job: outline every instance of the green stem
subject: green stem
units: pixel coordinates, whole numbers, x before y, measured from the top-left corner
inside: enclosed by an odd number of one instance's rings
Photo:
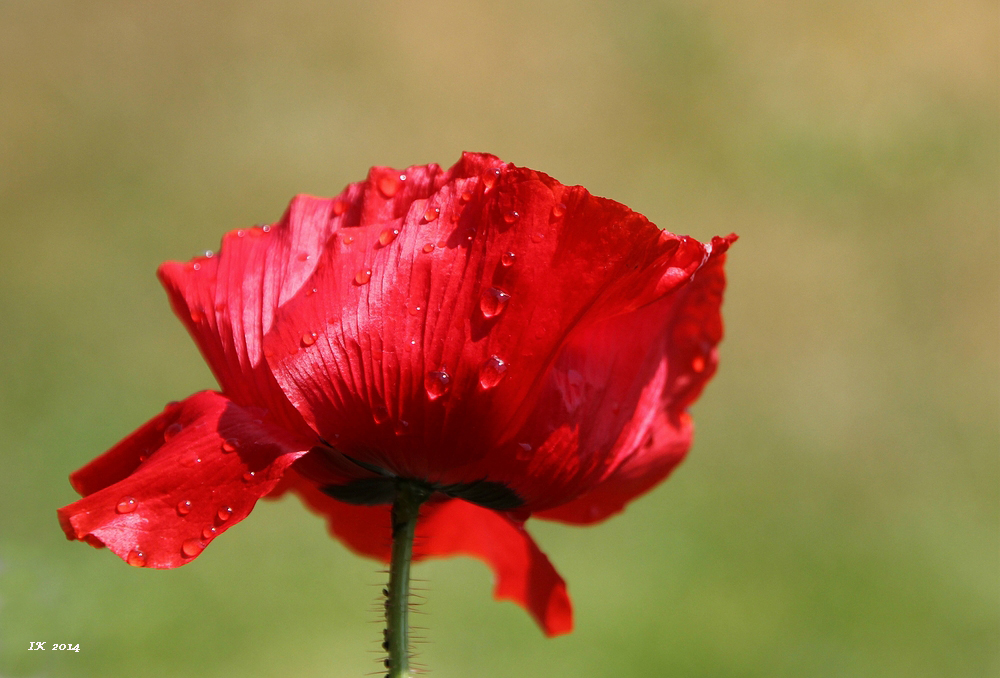
[[[386,605],[386,625],[384,646],[388,653],[387,665],[389,678],[411,678],[409,667],[409,629],[408,625],[410,568],[412,555],[412,545],[420,507],[430,494],[429,489],[408,481],[400,480],[398,484],[391,512],[392,530],[392,546],[389,581]]]

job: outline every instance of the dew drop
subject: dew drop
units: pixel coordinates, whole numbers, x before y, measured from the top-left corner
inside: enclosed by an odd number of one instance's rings
[[[204,318],[204,314],[200,310],[196,309],[191,309],[189,314],[192,322],[196,323],[200,323]]]
[[[504,253],[501,257],[501,264],[505,267],[509,267],[514,264],[516,259],[516,255],[512,252],[509,251]]]
[[[301,262],[303,262],[307,261],[310,257],[309,253],[302,252],[297,255],[297,260]]]
[[[385,175],[377,180],[378,189],[385,198],[392,198],[398,191],[400,183],[398,177],[391,175]]]
[[[388,418],[389,414],[387,408],[383,405],[378,405],[373,408],[372,413],[373,419],[376,424],[381,424],[385,422]]]
[[[483,177],[483,183],[486,191],[491,190],[501,175],[501,171],[499,168],[495,168],[486,172]]]
[[[302,345],[306,347],[311,346],[315,343],[318,336],[316,332],[309,332],[302,335],[301,340]]]
[[[451,376],[443,369],[427,372],[424,382],[425,389],[430,400],[435,400],[447,393],[450,388],[451,380]]]
[[[236,232],[237,237],[242,238],[246,235],[246,230],[244,229],[238,229]]]
[[[470,242],[473,240],[477,232],[474,227],[470,227],[465,234],[465,239]]]
[[[163,433],[164,442],[168,442],[172,439],[183,430],[183,425],[179,423],[175,422],[166,428]]]
[[[204,253],[205,258],[211,258],[214,256],[214,252],[211,250],[206,250]]]
[[[429,253],[433,251],[435,247],[433,243],[427,243],[422,247],[422,251],[425,253]]]
[[[566,205],[562,203],[558,203],[552,207],[552,215],[556,218],[560,218],[565,214],[566,210]]]
[[[448,243],[444,240],[441,240],[437,241],[436,246],[439,248],[445,248],[447,244]]]
[[[123,497],[116,506],[116,512],[120,514],[126,514],[131,513],[136,510],[138,503],[133,497]]]
[[[359,269],[354,278],[356,285],[363,285],[368,284],[371,278],[372,274],[371,269]]]
[[[492,355],[482,365],[479,372],[479,380],[480,384],[483,389],[490,389],[496,386],[502,379],[508,367],[506,363],[496,355]]]
[[[482,293],[480,301],[480,308],[483,314],[487,318],[492,318],[503,312],[510,299],[510,295],[496,287],[491,287]]]
[[[221,448],[224,453],[232,453],[240,447],[240,440],[233,438],[228,438],[222,443]]]
[[[531,452],[533,448],[532,447],[530,443],[522,442],[524,443],[519,443],[519,447],[525,452]]]
[[[516,211],[512,210],[505,213],[503,217],[504,221],[508,224],[512,224],[520,218],[520,214]]]
[[[410,343],[411,346],[416,346],[417,344],[417,340],[415,339],[411,339],[409,343]]]
[[[335,216],[340,216],[345,213],[347,207],[346,203],[340,200],[335,200],[332,206],[332,211]]]
[[[463,203],[467,203],[471,201],[473,196],[471,192],[467,190],[463,191],[460,197],[460,201]]]
[[[246,471],[242,476],[243,481],[247,483],[251,482],[255,477],[255,471]]]
[[[700,355],[694,357],[691,364],[691,367],[694,372],[699,373],[703,372],[706,366],[705,359]]]
[[[215,527],[210,526],[203,529],[202,534],[202,539],[208,540],[216,536],[217,532]]]
[[[126,562],[133,567],[144,567],[146,563],[146,557],[144,553],[137,549],[133,549],[127,554]]]
[[[378,241],[381,246],[386,246],[393,242],[399,234],[399,229],[389,229],[387,228],[382,230],[378,237]]]
[[[191,454],[191,455],[181,458],[179,462],[181,466],[190,468],[202,462],[201,458],[195,453]]]
[[[394,423],[393,428],[394,432],[397,437],[401,437],[405,435],[409,432],[409,422],[402,420],[397,421],[399,422]]]
[[[423,215],[424,222],[432,222],[437,219],[440,214],[440,208],[428,208]]]
[[[220,313],[226,310],[226,304],[222,302],[215,304],[215,310]]]
[[[531,241],[534,243],[540,243],[544,238],[544,234],[540,233],[536,233],[531,236]]]
[[[192,502],[189,500],[182,500],[177,504],[176,509],[179,515],[184,516],[188,515],[192,509]]]
[[[311,296],[318,292],[318,288],[310,288],[305,292],[305,296]]]
[[[201,264],[197,262],[191,264],[191,268],[195,271],[199,271],[201,268]]]
[[[232,515],[233,510],[230,506],[223,506],[218,509],[217,513],[217,517],[220,522],[227,522]]]
[[[420,314],[422,310],[422,307],[418,305],[409,305],[407,309],[409,314],[412,316],[415,316]]]
[[[271,226],[269,225],[263,225],[261,228],[262,233],[269,233],[271,230]]]
[[[197,556],[203,549],[203,546],[198,539],[190,539],[183,542],[181,549],[183,556],[190,558]]]
[[[354,240],[353,236],[347,236],[343,238],[343,242],[345,246],[348,246],[352,244]]]

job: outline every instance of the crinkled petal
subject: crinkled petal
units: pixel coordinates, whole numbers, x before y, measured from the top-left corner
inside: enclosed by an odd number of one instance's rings
[[[72,476],[72,484],[86,497],[57,511],[67,537],[107,547],[132,565],[167,569],[188,563],[214,538],[247,516],[259,498],[273,489],[288,466],[310,449],[311,441],[294,436],[268,420],[262,409],[241,407],[220,394],[206,390],[174,404],[130,436]]]
[[[609,454],[603,455],[609,461],[600,478],[573,501],[539,513],[540,517],[574,523],[594,523],[622,510],[625,504],[658,484],[681,462],[690,447],[693,427],[685,408],[696,398],[715,371],[718,362],[716,346],[723,336],[720,310],[725,281],[723,268],[725,247],[715,241],[712,256],[695,278],[678,294],[676,311],[662,332],[662,350],[656,354],[660,362],[643,387],[638,401],[628,411],[634,413]]]
[[[707,256],[701,243],[661,232],[643,217],[612,201],[596,198],[580,187],[565,187],[544,174],[499,163],[494,157],[467,155],[435,184],[436,190],[425,200],[414,200],[407,213],[394,222],[373,221],[339,232],[302,293],[282,306],[264,345],[275,378],[307,422],[346,454],[401,475],[447,484],[485,480],[516,455],[520,441],[513,436],[531,419],[546,375],[566,343],[577,333],[641,309],[683,286]],[[572,448],[574,432],[566,431],[565,439]],[[420,176],[420,168],[409,168],[408,176]],[[547,500],[558,501],[560,488]],[[492,461],[484,471],[484,454]]]
[[[456,499],[440,501],[433,500],[422,507],[414,545],[414,559],[464,554],[479,558],[489,565],[496,578],[494,598],[514,601],[528,611],[547,635],[554,636],[572,631],[572,606],[563,580],[525,529],[522,522],[507,513],[497,512]],[[357,506],[335,501],[318,490],[312,482],[304,480],[291,485],[309,507],[325,516],[332,534],[358,553],[388,562],[391,550],[390,506]]]

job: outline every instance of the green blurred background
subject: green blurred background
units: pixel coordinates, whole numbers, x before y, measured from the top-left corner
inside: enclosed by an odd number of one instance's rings
[[[998,14],[996,2],[561,2],[79,2],[0,0],[0,614],[0,676],[357,676],[380,672],[379,565],[347,553],[295,499],[265,503],[192,565],[166,573],[130,568],[109,553],[64,540],[54,509],[75,499],[66,476],[176,398],[215,384],[153,276],[157,264],[216,247],[224,231],[278,218],[293,193],[334,194],[373,165],[452,164],[463,149],[487,151],[624,202],[667,229],[703,238],[735,231],[743,236],[731,253],[721,370],[694,410],[698,430],[692,455],[671,480],[604,525],[582,529],[532,521],[530,528],[570,585],[578,627],[571,636],[546,640],[520,608],[491,601],[491,574],[479,561],[458,558],[423,564],[427,637],[418,659],[438,676],[975,677],[1000,675],[1000,501],[998,224],[1000,220]],[[79,643],[81,652],[28,652],[30,641]]]

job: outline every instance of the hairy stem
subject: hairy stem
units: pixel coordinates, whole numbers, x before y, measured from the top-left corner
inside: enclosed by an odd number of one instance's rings
[[[409,663],[409,628],[408,624],[410,571],[413,539],[421,504],[430,496],[430,490],[410,481],[400,480],[397,484],[395,497],[391,512],[392,530],[392,548],[390,566],[390,574],[386,604],[386,623],[384,648],[389,652],[386,662],[389,678],[410,678]]]

